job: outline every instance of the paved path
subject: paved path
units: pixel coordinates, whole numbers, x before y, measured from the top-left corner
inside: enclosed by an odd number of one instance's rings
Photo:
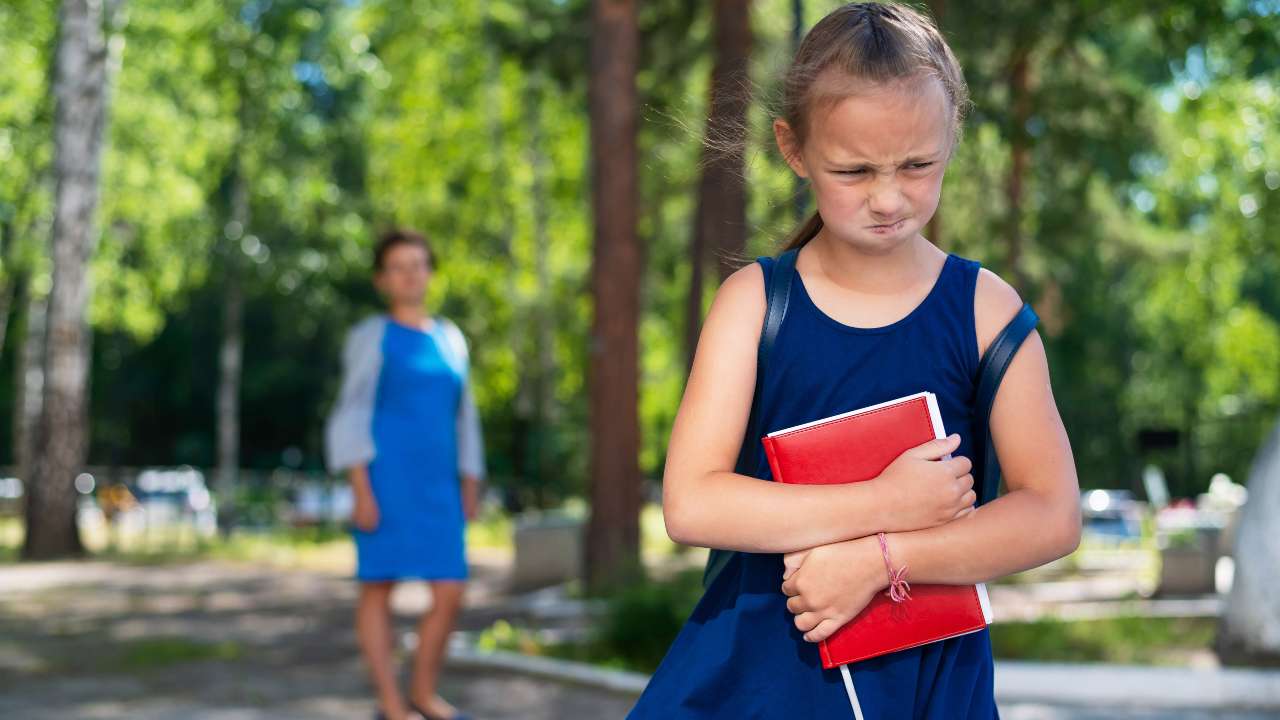
[[[139,566],[88,562],[0,566],[0,718],[20,720],[111,719],[191,720],[344,719],[370,717],[372,707],[349,623],[355,590],[350,580],[320,573],[279,571],[242,565],[206,562],[187,565]],[[501,672],[469,670],[447,673],[443,693],[481,720],[608,719],[625,717],[632,696]],[[1001,705],[1004,720],[1262,720],[1272,714],[1112,711],[1021,703]],[[498,569],[480,563],[468,595],[471,607],[461,623],[472,630],[487,626],[502,610]],[[427,600],[422,589],[409,586],[395,598],[401,630],[407,631]]]

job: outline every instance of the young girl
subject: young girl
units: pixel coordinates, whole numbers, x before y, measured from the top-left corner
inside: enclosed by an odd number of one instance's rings
[[[808,32],[786,77],[783,117],[775,121],[775,137],[788,164],[812,186],[817,211],[787,246],[799,249],[788,307],[762,379],[761,429],[768,432],[927,390],[936,393],[949,437],[908,451],[874,480],[846,485],[802,486],[771,483],[758,438],[749,438],[758,478],[732,473],[751,410],[767,283],[775,264],[768,257],[735,273],[720,289],[705,324],[670,443],[664,482],[664,513],[669,533],[678,543],[739,550],[712,582],[632,712],[631,718],[814,718],[921,719],[996,718],[990,640],[986,630],[850,665],[856,703],[847,692],[839,671],[823,671],[816,644],[858,614],[890,581],[888,562],[912,584],[974,584],[1035,567],[1073,551],[1079,540],[1078,487],[1071,451],[1050,388],[1044,347],[1033,333],[1006,373],[992,413],[991,430],[1009,492],[975,511],[971,465],[972,407],[979,357],[1023,304],[1011,287],[975,262],[942,252],[920,234],[937,208],[945,168],[954,149],[968,95],[959,66],[939,33],[926,18],[904,6],[858,3],[837,9]],[[876,536],[886,532],[887,560]]]
[[[352,329],[344,346],[342,387],[326,428],[327,463],[332,471],[346,470],[356,499],[353,514],[360,586],[356,616],[357,637],[378,695],[379,720],[457,720],[465,717],[435,692],[447,641],[461,606],[467,570],[464,545],[464,522],[475,515],[479,482],[484,472],[480,425],[467,380],[468,356],[465,339],[453,322],[424,314],[424,299],[432,268],[432,255],[424,236],[406,229],[385,233],[374,251],[374,283],[388,304],[388,313],[367,318]],[[420,621],[409,700],[399,692],[393,666],[393,637],[388,599],[396,582],[408,579],[429,580],[433,603]]]

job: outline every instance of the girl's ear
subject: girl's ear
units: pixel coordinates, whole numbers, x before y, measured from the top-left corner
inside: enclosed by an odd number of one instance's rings
[[[795,133],[786,121],[781,119],[775,119],[773,123],[773,129],[778,147],[784,159],[794,172],[801,178],[808,178],[808,172],[804,164],[800,150],[800,142]]]

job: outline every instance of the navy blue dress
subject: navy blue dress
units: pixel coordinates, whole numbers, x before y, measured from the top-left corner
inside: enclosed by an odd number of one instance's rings
[[[974,296],[979,264],[950,254],[933,289],[917,308],[898,322],[879,328],[859,328],[843,325],[816,308],[797,273],[784,320],[763,379],[761,416],[764,433],[924,391],[936,393],[946,431],[962,435],[958,454],[972,458],[971,417],[979,361],[974,316]],[[823,671],[816,644],[804,642],[780,591],[783,569],[781,555],[738,553],[706,591],[629,716],[633,720],[853,718],[853,713],[839,670]],[[989,633],[984,631],[849,665],[865,720],[990,720],[998,717],[993,690],[993,664]],[[771,479],[762,448],[756,445],[756,477]],[[767,287],[774,259],[760,258]]]

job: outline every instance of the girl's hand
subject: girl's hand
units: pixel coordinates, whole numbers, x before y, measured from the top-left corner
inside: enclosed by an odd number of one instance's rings
[[[356,490],[354,506],[352,514],[352,522],[360,530],[366,532],[372,532],[378,527],[380,520],[380,513],[375,499],[371,491],[365,490]]]
[[[977,495],[973,490],[972,462],[966,457],[946,457],[959,447],[960,437],[954,434],[942,440],[934,440],[904,452],[876,478],[870,481],[877,485],[877,497],[884,497],[885,532],[903,532],[925,529],[944,524],[972,512]]]
[[[787,607],[794,615],[794,623],[808,642],[821,642],[859,614],[870,602],[875,594],[888,586],[888,579],[877,537],[870,536],[784,555],[785,572],[781,591],[788,596]]]

